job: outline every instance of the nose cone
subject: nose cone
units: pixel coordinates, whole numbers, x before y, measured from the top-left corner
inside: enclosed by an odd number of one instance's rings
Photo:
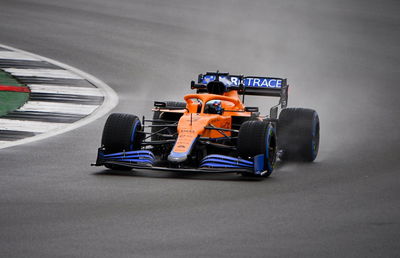
[[[187,160],[187,153],[181,153],[172,151],[169,155],[168,157],[168,161],[172,162],[173,163],[179,163],[183,162]]]

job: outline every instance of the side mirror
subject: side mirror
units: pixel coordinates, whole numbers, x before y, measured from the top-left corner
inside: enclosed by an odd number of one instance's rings
[[[245,112],[259,112],[259,108],[257,107],[245,107]]]
[[[165,108],[166,107],[166,103],[165,102],[155,101],[154,102],[154,107],[163,108]]]

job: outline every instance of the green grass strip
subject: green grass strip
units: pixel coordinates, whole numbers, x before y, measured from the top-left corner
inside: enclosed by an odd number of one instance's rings
[[[6,115],[6,114],[15,110],[22,106],[29,98],[29,93],[20,92],[16,92],[0,91],[0,117]],[[17,86],[25,86],[19,82],[9,74],[1,70],[0,71],[0,85]]]
[[[4,71],[0,70],[0,85],[18,86],[24,86],[24,85],[20,83],[14,78],[9,74]]]

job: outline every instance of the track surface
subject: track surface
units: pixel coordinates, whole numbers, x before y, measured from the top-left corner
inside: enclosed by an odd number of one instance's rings
[[[3,43],[56,59],[90,73],[112,86],[120,96],[120,104],[114,111],[150,115],[152,100],[175,100],[189,91],[189,81],[202,71],[217,70],[246,74],[286,76],[291,84],[289,105],[317,108],[322,123],[320,156],[314,164],[288,164],[277,169],[271,178],[263,181],[245,181],[234,175],[181,177],[175,173],[162,174],[141,172],[112,175],[101,169],[89,167],[95,156],[105,118],[68,133],[35,143],[1,150],[0,161],[0,252],[3,257],[48,257],[63,256],[100,257],[130,257],[134,256],[163,257],[213,256],[224,257],[398,257],[400,253],[400,168],[399,97],[400,44],[399,39],[400,1],[281,1],[234,1],[88,0],[84,1],[44,0],[1,0],[0,38]],[[262,99],[256,99],[254,104],[264,104]]]

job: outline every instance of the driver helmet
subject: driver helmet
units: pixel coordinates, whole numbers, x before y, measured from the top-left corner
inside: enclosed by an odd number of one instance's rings
[[[219,100],[215,100],[207,103],[206,107],[207,111],[207,113],[212,114],[222,114],[223,110],[222,108],[221,101]]]

